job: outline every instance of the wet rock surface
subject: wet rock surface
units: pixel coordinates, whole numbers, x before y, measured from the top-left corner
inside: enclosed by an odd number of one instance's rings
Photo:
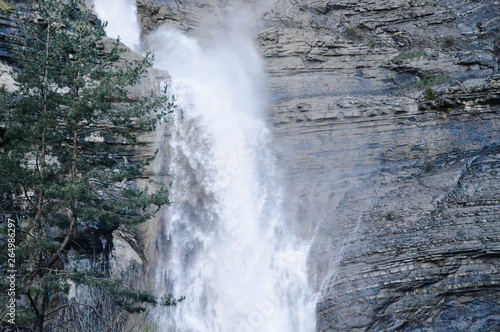
[[[317,310],[317,331],[494,331],[500,329],[499,243],[500,231],[500,77],[498,73],[500,50],[500,6],[498,1],[404,0],[378,1],[277,0],[263,15],[255,41],[264,59],[268,77],[266,89],[271,99],[268,116],[279,166],[285,179],[291,224],[302,237],[313,240],[309,262],[310,281],[321,295]],[[139,10],[145,34],[160,25],[169,25],[196,35],[218,20],[227,8],[225,1],[139,3]]]
[[[260,33],[259,40],[269,70],[271,95],[274,99],[271,115],[280,163],[290,181],[289,190],[298,218],[297,228],[314,239],[309,262],[311,280],[322,294],[317,309],[318,331],[492,331],[498,329],[499,269],[498,243],[500,235],[498,157],[499,131],[498,45],[499,7],[495,1],[360,1],[313,1],[297,3],[285,2],[267,14],[268,29]]]

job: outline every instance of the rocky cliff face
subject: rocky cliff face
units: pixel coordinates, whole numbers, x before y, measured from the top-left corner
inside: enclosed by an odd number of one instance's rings
[[[314,238],[309,261],[311,282],[321,294],[317,309],[318,331],[420,331],[491,331],[499,329],[500,249],[500,77],[498,73],[500,50],[500,5],[494,0],[393,0],[389,1],[353,0],[276,0],[261,18],[260,32],[254,37],[266,64],[268,76],[267,87],[272,101],[268,114],[280,167],[286,180],[291,219],[296,221],[293,226],[305,238]],[[139,3],[145,34],[161,24],[173,25],[193,34],[201,34],[203,26],[217,20],[225,6],[216,0],[203,2]],[[200,13],[212,12],[209,19]]]
[[[275,105],[271,112],[282,163],[291,182],[291,197],[296,199],[300,227],[316,236],[310,258],[310,274],[322,296],[317,308],[318,331],[360,330],[493,330],[498,328],[498,260],[500,180],[496,170],[499,166],[499,84],[498,67],[499,7],[494,1],[391,1],[382,3],[373,1],[318,1],[296,4],[283,2],[266,16],[273,26],[259,35],[261,47],[268,62]]]

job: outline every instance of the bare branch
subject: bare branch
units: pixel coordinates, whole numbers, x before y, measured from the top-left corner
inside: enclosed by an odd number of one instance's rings
[[[46,317],[60,310],[73,305],[75,304],[87,307],[93,310],[96,315],[103,321],[106,326],[111,332],[115,332],[115,330],[111,327],[107,321],[99,312],[94,306],[87,304],[81,303],[76,301],[72,301],[57,308],[51,311],[45,315]]]

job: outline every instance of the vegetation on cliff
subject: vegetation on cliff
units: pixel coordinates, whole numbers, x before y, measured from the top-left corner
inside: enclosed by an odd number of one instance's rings
[[[10,94],[2,89],[0,107],[1,134],[0,149],[0,222],[2,227],[15,226],[15,249],[9,252],[8,240],[0,240],[1,272],[4,276],[11,270],[16,271],[15,299],[17,303],[15,326],[8,323],[5,306],[12,297],[2,293],[1,299],[2,329],[43,331],[47,321],[65,310],[75,306],[91,306],[65,296],[77,284],[106,291],[114,305],[130,312],[141,312],[145,303],[154,304],[173,305],[178,301],[170,297],[160,300],[150,293],[126,287],[120,280],[111,277],[107,269],[93,269],[84,264],[84,257],[75,257],[80,251],[77,235],[96,229],[111,233],[121,225],[134,225],[150,219],[160,207],[168,203],[168,190],[164,188],[152,194],[148,188],[140,188],[134,180],[142,176],[145,168],[152,159],[143,160],[135,157],[134,151],[139,136],[154,130],[158,121],[173,108],[172,102],[165,96],[150,95],[137,102],[130,103],[127,87],[135,84],[151,64],[151,56],[124,66],[119,64],[122,50],[117,42],[107,51],[103,46],[104,26],[92,18],[89,11],[82,9],[77,0],[38,0],[34,11],[19,13],[19,30],[21,46],[15,51],[15,61],[20,69],[15,75],[17,90]],[[95,308],[90,308],[106,327],[111,328]],[[14,261],[6,261],[12,251]]]

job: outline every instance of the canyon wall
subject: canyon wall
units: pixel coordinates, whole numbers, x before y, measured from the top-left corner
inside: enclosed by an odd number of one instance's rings
[[[280,160],[290,182],[290,189],[300,228],[315,235],[309,265],[311,278],[321,292],[317,309],[318,331],[417,330],[451,331],[494,330],[499,328],[499,202],[500,198],[499,159],[499,116],[500,78],[498,72],[500,8],[496,1],[315,1],[283,2],[265,17],[274,26],[260,34],[258,39],[269,67],[271,95],[274,101],[270,111]]]
[[[318,292],[317,331],[374,331],[383,330],[486,331],[499,329],[500,168],[500,77],[498,73],[500,49],[500,7],[498,1],[399,0],[383,1],[361,0],[313,1],[276,0],[260,16],[259,30],[255,34],[255,42],[261,53],[267,69],[267,84],[262,91],[269,94],[268,121],[286,189],[290,224],[305,240],[314,239],[308,263],[310,280]],[[144,35],[161,25],[174,26],[192,35],[203,36],[206,27],[223,21],[224,13],[231,12],[235,4],[212,0],[201,2],[138,2]]]

